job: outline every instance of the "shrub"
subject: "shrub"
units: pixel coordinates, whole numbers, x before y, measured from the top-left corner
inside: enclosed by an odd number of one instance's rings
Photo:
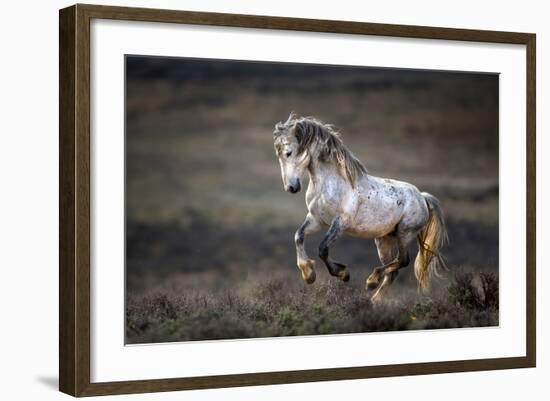
[[[483,301],[479,292],[474,284],[474,275],[470,272],[466,272],[460,271],[455,273],[453,283],[448,287],[449,297],[449,301],[454,305],[460,307],[464,307],[468,309],[477,309],[483,307]]]

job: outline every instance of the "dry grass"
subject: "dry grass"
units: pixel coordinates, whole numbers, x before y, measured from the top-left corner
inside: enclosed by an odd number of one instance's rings
[[[170,288],[157,288],[145,295],[129,296],[126,319],[126,334],[128,343],[139,343],[196,340],[229,339],[386,331],[491,326],[498,325],[498,277],[491,273],[474,274],[470,272],[460,272],[436,293],[430,296],[422,296],[402,288],[395,288],[392,295],[380,303],[371,304],[366,293],[359,285],[350,285],[331,279],[309,286],[301,285],[298,277],[282,276],[270,279],[255,278],[246,280],[244,288],[220,289],[208,294],[182,282]]]

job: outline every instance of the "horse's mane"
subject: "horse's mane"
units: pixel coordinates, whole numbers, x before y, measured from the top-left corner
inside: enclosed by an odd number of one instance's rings
[[[309,151],[311,156],[325,162],[334,162],[338,167],[343,177],[348,179],[350,183],[354,186],[359,178],[368,173],[364,166],[343,143],[342,139],[338,131],[331,124],[325,124],[319,120],[313,117],[299,117],[292,112],[285,123],[278,123],[276,126],[275,136],[279,133],[286,131],[290,128],[295,127],[295,134],[298,141],[298,153],[302,155],[305,151]]]

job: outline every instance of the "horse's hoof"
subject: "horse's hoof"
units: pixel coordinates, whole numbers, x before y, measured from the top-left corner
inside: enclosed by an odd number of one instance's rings
[[[304,274],[302,274],[302,276],[304,280],[307,284],[311,284],[315,282],[316,278],[316,274],[314,270],[311,270],[310,274],[308,276],[304,276]]]
[[[316,278],[316,274],[314,269],[315,263],[315,261],[311,259],[306,259],[308,260],[300,261],[298,262],[298,266],[301,272],[303,280],[308,284],[312,284],[315,280]]]
[[[371,296],[370,300],[373,305],[377,305],[381,303],[382,299],[382,296],[378,293],[376,293],[372,296]]]
[[[346,270],[344,270],[339,273],[338,274],[338,278],[344,282],[348,282],[350,279],[350,275],[348,271]]]
[[[372,279],[369,277],[366,282],[366,289],[368,290],[372,290],[376,289],[379,285],[380,281],[376,279]]]

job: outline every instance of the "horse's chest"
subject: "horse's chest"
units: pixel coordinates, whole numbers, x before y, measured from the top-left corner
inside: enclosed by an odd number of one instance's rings
[[[316,199],[310,206],[310,211],[318,220],[327,225],[329,225],[334,218],[340,214],[338,205],[334,202],[330,200],[324,199]]]

